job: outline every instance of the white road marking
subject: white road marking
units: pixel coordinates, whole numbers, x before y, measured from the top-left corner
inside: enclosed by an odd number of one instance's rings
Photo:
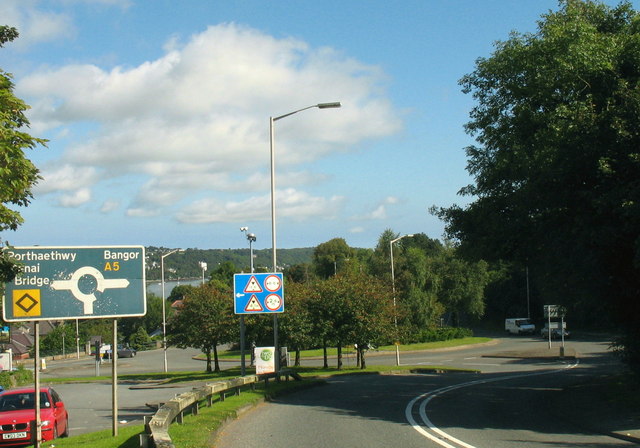
[[[519,378],[537,376],[561,372],[568,369],[574,368],[578,365],[577,361],[560,369],[548,371],[510,375],[481,380],[477,380],[445,387],[419,395],[410,401],[405,408],[405,417],[414,430],[441,446],[447,448],[456,448],[460,447],[469,448],[476,448],[476,447],[458,439],[441,430],[434,425],[427,416],[426,409],[427,404],[434,398],[447,392],[465,387]],[[413,417],[413,407],[419,400],[423,400],[420,405],[419,410],[419,415],[427,429],[423,428]],[[427,430],[431,430],[435,435]]]

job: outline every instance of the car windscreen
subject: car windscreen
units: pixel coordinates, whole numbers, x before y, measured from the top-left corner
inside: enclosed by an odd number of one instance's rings
[[[16,410],[35,409],[35,393],[22,393],[6,394],[0,395],[0,412],[11,411]],[[40,395],[41,407],[46,408],[51,407],[51,404],[46,393],[41,391]]]

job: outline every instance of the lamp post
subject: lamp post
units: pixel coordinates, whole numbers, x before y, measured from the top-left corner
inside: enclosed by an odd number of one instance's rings
[[[207,263],[203,261],[201,261],[200,260],[199,265],[202,270],[202,283],[204,286],[205,280],[205,272],[207,269]]]
[[[166,303],[165,288],[164,265],[164,259],[170,255],[177,252],[183,252],[183,249],[175,249],[165,254],[161,255],[161,274],[162,296],[162,323],[163,341],[162,339],[164,362],[164,372],[168,373],[167,352],[166,327]]]
[[[246,372],[245,353],[245,327],[244,316],[242,313],[240,316],[240,340],[241,362],[241,376],[245,376]],[[256,241],[256,235],[252,233],[248,233],[249,229],[248,227],[241,227],[240,230],[245,233],[246,237],[249,242],[250,254],[250,269],[251,273],[254,273],[254,265],[253,248],[252,243]]]
[[[408,234],[399,237],[390,241],[390,253],[391,267],[392,289],[393,298],[394,316],[394,323],[396,335],[396,338],[398,338],[397,309],[396,304],[395,277],[394,272],[393,244],[398,241],[406,237],[413,237],[413,234]],[[396,349],[396,366],[400,366],[399,347],[399,341],[397,340],[395,341]]]
[[[270,159],[271,181],[271,210],[272,244],[272,257],[273,273],[277,272],[276,239],[276,215],[275,182],[275,130],[274,123],[279,120],[300,112],[313,108],[323,109],[334,108],[341,108],[341,102],[331,102],[329,103],[320,103],[302,108],[276,117],[270,117]],[[276,354],[275,359],[275,365],[276,375],[279,371],[280,360],[278,344],[278,326],[277,315],[275,312],[273,317],[274,327],[274,346]]]

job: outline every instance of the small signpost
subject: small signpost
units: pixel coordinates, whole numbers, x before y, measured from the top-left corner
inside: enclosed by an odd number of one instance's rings
[[[544,305],[544,315],[548,320],[547,324],[548,334],[548,342],[549,350],[551,347],[551,336],[552,332],[551,323],[551,319],[553,318],[557,319],[558,317],[561,319],[559,325],[559,332],[561,336],[560,356],[564,358],[564,335],[565,333],[564,318],[566,314],[566,308],[562,306],[556,305]]]

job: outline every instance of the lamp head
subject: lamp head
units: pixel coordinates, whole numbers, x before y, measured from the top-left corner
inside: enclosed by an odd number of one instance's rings
[[[328,103],[321,103],[317,104],[317,107],[320,109],[331,108],[339,108],[341,107],[341,103],[339,102],[332,102]]]

